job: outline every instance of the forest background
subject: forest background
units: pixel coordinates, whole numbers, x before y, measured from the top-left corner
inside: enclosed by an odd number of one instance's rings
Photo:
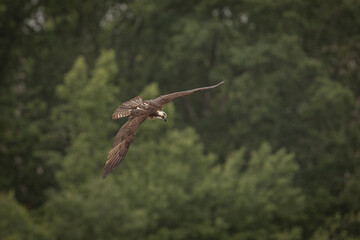
[[[0,239],[231,239],[301,239],[324,240],[360,239],[360,0],[206,0],[184,1],[176,0],[92,1],[70,0],[37,0],[25,1],[1,0],[0,8]],[[148,121],[142,125],[123,163],[105,181],[101,177],[104,164],[114,136],[126,119],[111,121],[111,114],[122,102],[141,94],[146,99],[167,93],[215,84],[224,80],[225,84],[210,91],[197,93],[167,105],[168,122]]]

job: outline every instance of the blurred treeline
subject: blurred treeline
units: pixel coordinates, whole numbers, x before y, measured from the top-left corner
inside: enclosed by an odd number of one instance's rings
[[[35,0],[27,1],[1,0],[0,5],[0,165],[0,239],[243,239],[309,239],[316,240],[339,239],[360,239],[360,0],[206,0],[184,1],[177,0],[97,1],[65,0]],[[177,100],[166,107],[169,122],[147,121],[141,126],[124,162],[105,180],[101,179],[103,166],[117,130],[126,120],[111,121],[112,111],[124,101],[141,94],[146,99],[166,93],[214,84],[226,80],[221,87]]]

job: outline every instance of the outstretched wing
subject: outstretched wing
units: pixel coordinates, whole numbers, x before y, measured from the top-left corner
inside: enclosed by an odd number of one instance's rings
[[[165,95],[163,95],[153,100],[156,104],[161,105],[161,107],[173,100],[177,98],[189,95],[195,92],[205,90],[214,88],[224,83],[224,81],[221,82],[215,85],[206,87],[198,88],[190,90],[177,92]]]
[[[130,117],[128,121],[121,127],[116,136],[114,140],[112,148],[109,153],[107,159],[104,170],[103,178],[107,177],[122,161],[127,153],[129,147],[133,140],[137,130],[140,124],[146,119],[147,115],[142,115],[135,117]]]
[[[117,108],[112,115],[112,119],[117,119],[128,116],[131,114],[131,110],[136,109],[138,106],[143,104],[143,100],[141,96],[138,96],[126,102],[122,103],[122,105]]]

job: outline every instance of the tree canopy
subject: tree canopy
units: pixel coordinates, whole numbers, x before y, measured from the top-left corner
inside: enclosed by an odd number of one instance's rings
[[[210,0],[184,1],[177,0],[121,1],[65,1],[45,0],[17,1],[3,0],[0,6],[0,239],[140,239],[309,239],[313,240],[360,239],[360,1],[354,0],[256,1]],[[107,179],[101,179],[103,167],[114,136],[126,119],[111,120],[111,114],[121,103],[139,95],[146,99],[154,98],[162,94],[215,84],[224,80],[225,84],[209,91],[197,93],[168,104],[163,108],[168,115],[168,123],[147,120],[141,125],[124,161]]]

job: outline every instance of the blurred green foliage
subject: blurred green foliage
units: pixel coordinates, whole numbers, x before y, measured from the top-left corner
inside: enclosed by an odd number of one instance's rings
[[[127,1],[107,0],[101,1],[57,0],[17,1],[3,0],[0,6],[0,239],[7,239],[273,239],[360,239],[360,31],[360,0],[259,1],[207,0],[189,1],[171,0]],[[107,179],[101,180],[102,169],[116,132],[127,119],[111,121],[111,113],[123,102],[140,94],[145,99],[154,98],[162,94],[214,84],[226,80],[221,87],[177,100],[164,107],[170,121],[146,121],[141,125],[124,161]]]
[[[15,200],[13,194],[0,194],[0,214],[1,218],[0,223],[0,235],[1,239],[8,240],[12,240],[23,239],[30,240],[45,239],[49,237],[48,233],[42,225],[35,223],[28,211]]]

